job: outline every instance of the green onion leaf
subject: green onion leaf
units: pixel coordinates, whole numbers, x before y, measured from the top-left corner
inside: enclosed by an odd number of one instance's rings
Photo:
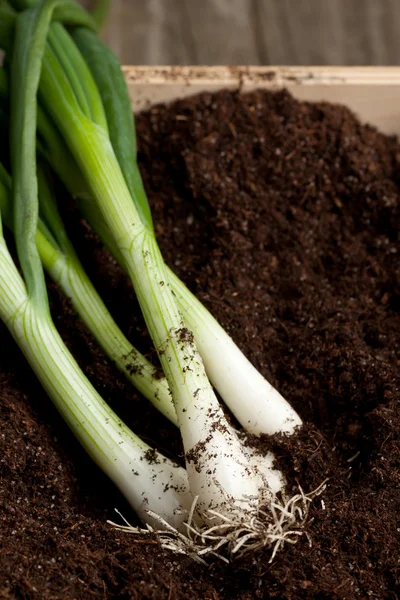
[[[95,80],[102,99],[107,120],[110,139],[116,156],[124,176],[127,185],[141,219],[147,227],[153,228],[151,213],[137,164],[137,157],[136,134],[132,109],[127,85],[118,60],[111,50],[89,30],[82,28],[76,28],[73,33],[73,37],[86,60]]]

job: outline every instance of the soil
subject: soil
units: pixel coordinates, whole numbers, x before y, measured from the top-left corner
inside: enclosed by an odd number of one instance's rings
[[[138,118],[139,160],[153,210],[158,238],[167,262],[212,311],[254,364],[287,398],[307,423],[303,433],[292,440],[266,439],[261,442],[275,449],[278,463],[285,468],[290,489],[313,490],[328,477],[327,489],[313,504],[306,533],[295,546],[286,545],[271,565],[269,550],[225,565],[219,561],[205,567],[161,550],[155,538],[130,536],[107,525],[107,518],[120,522],[114,506],[134,525],[138,520],[116,490],[87,458],[42,391],[5,327],[1,327],[0,416],[0,599],[141,599],[164,600],[341,599],[395,600],[400,597],[400,273],[398,234],[400,227],[400,143],[359,122],[347,109],[333,105],[299,103],[286,92],[240,95],[224,91],[154,108]],[[179,435],[127,383],[99,349],[55,286],[49,284],[52,312],[62,336],[97,389],[137,433],[170,456],[183,458]],[[71,206],[65,209],[70,231],[90,274],[123,330],[156,363],[130,284]]]

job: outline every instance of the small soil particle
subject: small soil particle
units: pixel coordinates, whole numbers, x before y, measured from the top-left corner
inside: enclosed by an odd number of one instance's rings
[[[51,405],[4,326],[0,330],[0,598],[44,600],[132,599],[161,600],[257,600],[395,600],[400,597],[400,263],[399,258],[400,204],[400,144],[361,123],[345,108],[324,104],[299,103],[287,93],[257,92],[245,95],[221,91],[154,108],[138,117],[139,161],[153,211],[157,235],[166,261],[222,323],[255,366],[281,391],[307,423],[303,432],[292,439],[262,439],[260,445],[274,450],[287,475],[289,490],[311,491],[328,478],[327,490],[312,505],[307,534],[295,546],[286,546],[271,565],[266,551],[226,565],[216,562],[208,568],[162,551],[153,537],[128,535],[106,524],[107,519],[118,520],[114,506],[134,525],[138,521],[121,496],[86,456]],[[166,454],[184,461],[178,432],[136,393],[100,350],[55,285],[49,284],[52,313],[57,327],[88,377],[125,422],[148,442]],[[150,359],[156,362],[130,283],[71,205],[63,206],[70,233],[92,279],[124,332]]]

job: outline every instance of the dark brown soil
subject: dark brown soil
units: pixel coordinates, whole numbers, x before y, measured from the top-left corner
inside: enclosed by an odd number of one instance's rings
[[[284,92],[273,95],[262,92],[244,96],[228,93],[205,95],[167,107],[156,107],[138,119],[141,168],[152,205],[158,237],[167,261],[212,311],[254,363],[289,400],[308,424],[302,436],[290,442],[264,441],[272,444],[293,488],[299,484],[308,492],[329,476],[328,490],[313,504],[307,537],[282,551],[271,566],[267,551],[227,566],[216,563],[207,568],[162,552],[153,538],[127,536],[106,524],[107,518],[118,519],[112,508],[117,507],[133,524],[137,521],[128,506],[82,451],[51,406],[4,327],[1,331],[0,478],[0,599],[66,599],[115,598],[164,600],[341,599],[397,600],[400,596],[400,272],[398,234],[400,227],[400,146],[396,141],[360,124],[348,110],[339,107],[299,103]],[[177,433],[134,392],[99,350],[55,287],[50,286],[53,315],[62,335],[101,394],[139,434],[170,455],[179,456],[182,451]],[[152,356],[130,285],[84,224],[69,210],[70,229],[90,273],[122,327],[137,345]]]

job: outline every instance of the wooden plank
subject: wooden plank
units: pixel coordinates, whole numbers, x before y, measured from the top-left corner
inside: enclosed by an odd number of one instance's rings
[[[232,64],[233,65],[260,64],[261,57],[257,43],[257,38],[254,34],[254,17],[252,0],[184,0],[187,17],[191,30],[195,51],[196,64],[209,65],[217,64],[224,65]]]
[[[258,17],[263,31],[262,40],[264,54],[268,56],[269,64],[316,65],[340,64],[347,65],[398,64],[400,57],[399,31],[400,15],[400,3],[395,0],[254,0]]]
[[[371,48],[371,56],[370,64],[377,65],[398,65],[400,62],[400,46],[399,42],[400,36],[400,5],[398,0],[379,0],[379,3],[372,0],[366,2],[366,10],[368,26],[368,37]]]
[[[112,0],[110,14],[105,30],[102,35],[124,64],[140,64],[161,65],[190,64],[196,61],[188,35],[188,25],[185,18],[185,12],[182,8],[182,0],[118,0]]]
[[[263,31],[262,43],[265,45],[266,53],[271,64],[282,65],[327,64],[329,60],[336,64],[341,64],[341,34],[336,7],[336,0],[325,2],[318,0],[306,0],[294,3],[290,0],[256,0],[257,11]],[[322,23],[327,21],[331,24],[322,31]]]
[[[221,64],[334,65],[395,65],[400,63],[400,0],[112,0],[110,18],[103,36],[125,64]],[[92,0],[82,0],[86,5]]]
[[[167,102],[205,91],[216,91],[222,89],[240,89],[245,92],[259,88],[275,90],[283,87],[288,88],[293,95],[301,100],[318,101],[322,100],[346,104],[363,120],[375,125],[385,132],[400,135],[400,67],[375,68],[371,67],[252,67],[235,68],[223,67],[165,67],[161,68],[141,67],[125,67],[124,71],[128,84],[134,110],[137,111],[159,102]]]

